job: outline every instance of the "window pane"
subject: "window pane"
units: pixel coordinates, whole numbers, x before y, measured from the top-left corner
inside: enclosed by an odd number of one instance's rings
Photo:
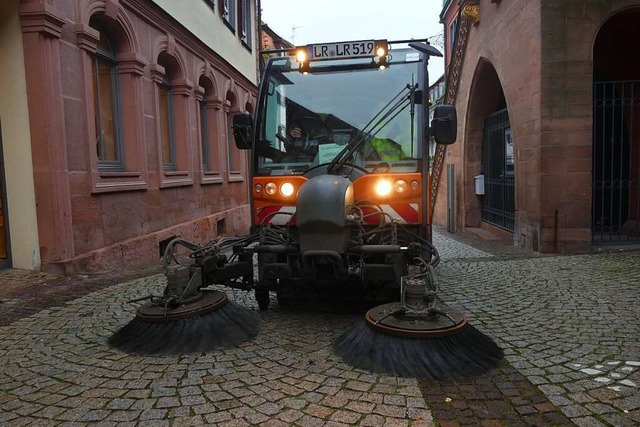
[[[227,141],[229,161],[229,167],[232,172],[237,170],[236,164],[235,166],[234,146],[232,122],[232,118],[231,114],[227,114],[226,120],[227,122]]]
[[[209,163],[209,136],[207,112],[206,102],[200,102],[201,133],[202,150],[203,170],[208,171],[210,170]]]
[[[94,62],[94,104],[96,116],[97,147],[98,159],[104,161],[116,161],[120,160],[118,151],[118,147],[116,133],[116,110],[114,100],[114,81],[115,67],[111,63],[97,59]]]
[[[167,86],[160,86],[160,126],[162,149],[162,154],[163,164],[173,166],[173,157],[171,127],[171,99],[170,101],[171,91]]]

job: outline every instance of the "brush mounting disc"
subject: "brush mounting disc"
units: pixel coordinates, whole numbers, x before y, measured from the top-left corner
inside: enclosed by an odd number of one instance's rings
[[[177,307],[166,307],[162,304],[152,302],[139,307],[136,314],[138,318],[151,322],[163,322],[195,317],[204,315],[220,308],[226,304],[228,299],[225,293],[213,290],[215,291],[202,291],[202,297],[194,301],[183,304]]]
[[[467,318],[461,313],[439,303],[437,307],[439,313],[435,312],[420,314],[403,312],[401,304],[397,302],[377,306],[369,310],[365,315],[365,319],[368,325],[377,330],[386,334],[391,335],[413,338],[421,338],[452,335],[460,331],[467,323]]]

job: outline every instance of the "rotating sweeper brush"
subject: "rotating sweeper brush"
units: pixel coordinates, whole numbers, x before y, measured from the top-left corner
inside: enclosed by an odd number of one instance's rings
[[[503,357],[503,351],[493,340],[468,323],[464,315],[438,301],[436,295],[438,291],[432,266],[423,262],[424,267],[410,266],[408,275],[402,281],[400,302],[381,305],[373,308],[366,313],[364,321],[337,339],[334,345],[334,352],[352,366],[373,372],[409,377],[440,379],[474,376],[484,373],[498,365]]]
[[[174,239],[169,242],[164,252],[165,270],[167,285],[162,296],[153,296],[142,298],[151,300],[137,309],[135,318],[125,325],[108,339],[108,345],[128,353],[151,355],[162,355],[196,353],[236,346],[257,335],[259,328],[259,315],[229,300],[224,292],[204,289],[203,271],[216,270],[216,266],[224,264],[227,257],[221,253],[226,244],[236,243],[236,238],[203,247],[180,239]],[[189,266],[169,265],[173,259],[173,248],[177,243],[192,250],[191,256],[195,261]]]

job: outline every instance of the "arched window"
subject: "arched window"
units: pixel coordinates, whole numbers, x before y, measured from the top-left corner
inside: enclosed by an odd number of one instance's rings
[[[202,169],[205,174],[219,173],[217,147],[218,138],[216,137],[217,131],[216,121],[218,118],[218,112],[220,108],[220,102],[216,100],[214,86],[210,78],[203,75],[199,78],[197,95],[199,110],[200,139],[202,152]]]
[[[203,75],[199,78],[196,91],[195,91],[199,109],[198,120],[199,134],[200,138],[202,170],[201,180],[201,184],[222,183],[223,179],[220,172],[222,166],[219,146],[220,140],[219,124],[221,107],[223,103],[217,99],[214,81],[205,75]]]
[[[164,78],[162,82],[159,86],[159,111],[160,135],[162,150],[162,159],[163,169],[168,170],[174,170],[176,166],[175,157],[175,145],[173,119],[173,92],[171,82],[171,74],[166,66]]]
[[[237,108],[235,96],[232,92],[228,92],[226,97],[225,110],[226,137],[228,156],[229,175],[240,174],[240,154],[236,148],[233,133],[233,113],[237,112]]]
[[[96,148],[99,170],[120,171],[124,169],[120,109],[120,102],[118,86],[118,76],[117,63],[114,45],[108,34],[97,21],[92,20],[89,25],[98,31],[100,35],[96,50],[92,57],[93,93],[93,97],[95,116],[96,142]]]
[[[118,19],[113,19],[103,13],[94,13],[87,22],[76,26],[77,43],[81,52],[80,59],[82,63],[82,81],[77,83],[83,87],[83,100],[88,107],[84,109],[84,116],[78,119],[84,122],[83,143],[86,149],[87,171],[91,171],[91,193],[138,190],[147,188],[147,174],[146,151],[144,141],[144,76],[147,63],[137,52],[137,42],[127,30],[130,26],[126,17],[118,15]]]
[[[160,186],[168,187],[192,184],[191,142],[190,107],[193,83],[184,78],[183,58],[177,53],[169,54],[165,49],[157,55],[157,63],[150,65],[152,78],[156,86],[155,90],[156,104],[156,129],[158,166],[162,172]]]
[[[210,141],[209,130],[211,125],[209,122],[207,108],[207,101],[203,99],[199,101],[200,127],[200,131],[202,151],[202,167],[205,172],[211,170],[210,145]]]

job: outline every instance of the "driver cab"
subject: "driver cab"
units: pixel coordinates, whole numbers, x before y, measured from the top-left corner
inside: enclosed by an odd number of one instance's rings
[[[400,49],[389,55],[390,66],[383,70],[372,66],[369,60],[360,58],[312,63],[309,74],[299,72],[295,57],[273,58],[268,65],[261,91],[262,95],[258,110],[254,172],[256,176],[281,175],[302,175],[320,165],[339,164],[360,169],[362,173],[384,172],[414,173],[419,171],[419,162],[423,154],[421,130],[424,116],[421,104],[412,101],[418,98],[419,84],[422,78],[420,57],[412,50]]]

